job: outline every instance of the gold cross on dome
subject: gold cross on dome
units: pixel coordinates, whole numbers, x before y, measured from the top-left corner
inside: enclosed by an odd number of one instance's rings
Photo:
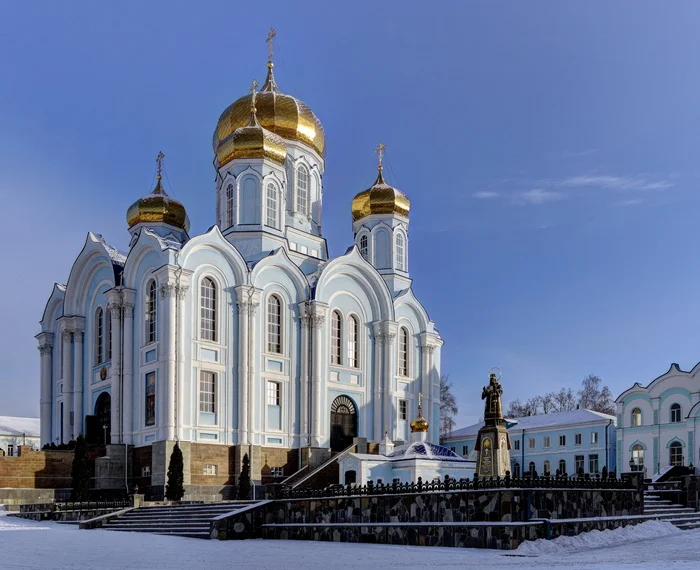
[[[275,29],[271,27],[268,34],[266,41],[268,45],[268,60],[272,62],[274,45],[274,39],[277,33]]]
[[[383,156],[384,152],[386,149],[386,145],[384,145],[381,141],[375,151],[378,155],[378,166],[379,170],[383,170]]]
[[[253,79],[250,89],[251,97],[251,112],[255,112],[256,91],[259,84],[256,79]]]
[[[157,167],[157,175],[160,180],[162,173],[162,165],[165,154],[160,151],[157,156],[156,161],[158,166]]]
[[[256,79],[253,79],[251,86],[249,91],[252,93],[255,93],[259,84]]]

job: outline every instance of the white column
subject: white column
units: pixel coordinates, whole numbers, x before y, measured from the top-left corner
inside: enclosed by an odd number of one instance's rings
[[[110,368],[111,386],[111,444],[117,444],[121,443],[121,376],[122,369],[121,356],[121,306],[115,302],[110,301],[107,308],[110,312],[111,318],[111,364]]]
[[[256,314],[259,304],[258,302],[259,296],[255,296],[249,301],[248,312],[249,327],[248,346],[249,364],[247,381],[248,387],[247,416],[248,414],[248,443],[255,443],[254,439],[256,428],[256,424],[261,421],[262,414],[256,415],[256,410],[262,411],[262,407],[265,403],[264,397],[257,407],[253,405],[256,400],[256,392],[254,388],[257,384],[257,368],[256,364],[262,351],[256,350],[257,328]],[[256,391],[259,393],[265,394],[265,389]]]
[[[383,334],[384,350],[383,359],[384,369],[383,373],[384,405],[384,424],[388,426],[390,439],[394,440],[397,439],[396,418],[393,399],[394,391],[394,383],[396,372],[396,357],[394,347],[394,342],[396,335],[395,327],[389,326],[393,323],[385,323]]]
[[[123,399],[122,403],[123,417],[123,442],[129,444],[133,444],[133,386],[134,382],[133,377],[133,358],[134,348],[133,344],[134,332],[133,309],[134,307],[133,302],[125,302],[123,305],[124,322],[123,341],[124,352],[123,357]]]
[[[182,439],[183,433],[182,429],[185,407],[185,394],[184,390],[185,380],[185,340],[183,332],[185,298],[189,287],[181,283],[177,286],[176,293],[176,303],[177,319],[175,323],[176,335],[176,364],[177,370],[176,379],[173,383],[175,390],[176,414],[174,419],[174,423],[178,439]],[[226,321],[222,318],[221,327],[223,329]]]
[[[71,357],[72,331],[64,330],[62,333],[62,352],[63,364],[62,368],[63,388],[63,441],[60,443],[67,443],[72,437],[73,430],[71,420],[71,412],[73,407],[72,396],[73,395]]]
[[[298,304],[301,317],[301,336],[300,359],[301,368],[300,375],[300,400],[298,428],[299,436],[299,443],[300,447],[308,444],[309,428],[309,364],[309,323],[310,319],[307,313],[306,302]]]
[[[162,349],[163,359],[165,366],[161,367],[161,373],[160,386],[165,387],[165,394],[163,399],[164,405],[161,409],[164,413],[159,414],[159,430],[167,440],[175,440],[175,378],[176,362],[175,323],[177,287],[175,283],[164,283],[161,287],[161,300],[166,301],[162,305],[164,316],[163,322]]]
[[[373,406],[374,440],[379,441],[383,440],[384,435],[382,419],[383,410],[382,385],[382,357],[383,339],[380,327],[381,323],[375,322],[373,325],[373,348],[374,354],[373,387],[374,391],[373,400]]]
[[[311,306],[311,311],[309,315],[312,339],[312,421],[311,447],[321,447],[321,426],[322,410],[321,406],[322,400],[322,376],[323,354],[324,348],[322,331],[326,316],[325,308],[314,302]]]
[[[39,341],[41,382],[40,387],[40,440],[41,446],[51,443],[52,409],[52,374],[53,334],[49,333],[41,333]]]
[[[73,369],[73,408],[74,414],[73,431],[75,437],[83,433],[84,426],[83,403],[83,343],[84,331],[75,331],[73,337],[74,342],[73,347],[74,364]]]
[[[249,443],[248,434],[248,407],[249,395],[248,354],[249,342],[248,338],[249,334],[249,303],[245,297],[241,299],[241,295],[247,296],[247,292],[242,289],[238,289],[238,346],[238,445],[246,445]]]
[[[431,359],[434,347],[424,342],[421,346],[421,361],[422,367],[421,376],[421,391],[423,395],[423,399],[424,403],[422,412],[424,417],[431,423],[432,421],[432,396]]]

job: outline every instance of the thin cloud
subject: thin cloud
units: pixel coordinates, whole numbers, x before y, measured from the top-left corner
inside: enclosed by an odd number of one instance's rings
[[[631,206],[638,205],[644,202],[646,200],[640,199],[631,199],[615,203],[614,206],[625,207]]]
[[[564,196],[560,193],[548,190],[540,189],[533,189],[528,191],[520,193],[515,200],[516,203],[523,203],[531,205],[541,205],[547,203],[561,200]]]
[[[675,185],[667,180],[653,181],[641,176],[634,177],[602,175],[595,175],[593,176],[581,176],[571,177],[561,181],[561,185],[569,187],[598,187],[617,190],[664,190]]]
[[[588,149],[580,151],[562,151],[559,156],[564,159],[576,158],[593,154],[599,151],[597,149]]]
[[[473,194],[473,198],[480,199],[492,199],[497,198],[501,195],[497,192],[491,191],[479,191],[481,192],[476,192]]]

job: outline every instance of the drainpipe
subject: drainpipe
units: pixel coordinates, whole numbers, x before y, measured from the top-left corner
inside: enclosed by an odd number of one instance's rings
[[[605,466],[607,469],[608,473],[610,473],[609,466],[610,451],[609,450],[609,429],[612,424],[613,420],[611,419],[606,426],[605,431]]]
[[[523,477],[525,473],[525,447],[524,442],[525,430],[524,428],[521,434],[521,471],[520,476]]]

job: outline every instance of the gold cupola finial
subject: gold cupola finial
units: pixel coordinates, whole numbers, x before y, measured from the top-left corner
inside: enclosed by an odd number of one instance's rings
[[[385,184],[382,173],[383,169],[383,159],[384,153],[386,149],[386,145],[381,141],[375,151],[378,156],[378,177],[374,184]]]
[[[257,88],[259,84],[256,79],[253,79],[250,89],[251,97],[251,108],[250,110],[251,114],[250,119],[249,126],[258,126],[259,124],[257,119],[256,98]]]
[[[162,164],[165,156],[163,152],[160,150],[156,158],[157,168],[157,182],[152,194],[159,194],[164,195],[165,193],[162,187]]]
[[[429,427],[429,423],[422,415],[422,395],[419,391],[418,396],[418,417],[410,423],[411,432],[414,433],[427,432]]]
[[[274,45],[274,39],[277,35],[277,31],[271,27],[265,41],[268,46],[268,60],[267,65],[268,71],[265,83],[262,88],[262,91],[268,91],[279,92],[279,89],[276,83],[273,72],[274,65],[273,61]]]

